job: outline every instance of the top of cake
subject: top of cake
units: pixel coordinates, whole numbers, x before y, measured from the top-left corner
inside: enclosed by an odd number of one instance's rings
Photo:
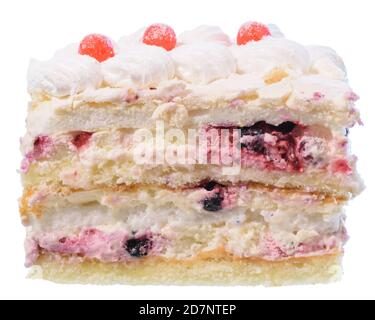
[[[310,125],[317,125],[341,131],[360,122],[359,113],[354,106],[358,97],[349,86],[343,61],[332,49],[321,46],[304,46],[285,38],[276,25],[266,25],[254,22],[249,22],[242,25],[234,41],[217,26],[201,26],[177,36],[172,28],[163,24],[153,24],[115,42],[103,35],[93,34],[86,36],[80,43],[72,44],[60,50],[48,61],[31,61],[28,73],[28,88],[32,98],[27,119],[28,135],[32,138],[42,135],[81,130],[90,132],[108,128],[153,128],[156,121],[161,120],[169,127],[201,127],[220,124],[239,126],[251,125],[262,120],[275,125],[288,121]]]
[[[53,58],[47,61],[31,60],[28,75],[28,88],[31,95],[35,97],[51,96],[63,97],[80,93],[89,90],[103,88],[124,88],[153,89],[167,82],[179,80],[192,87],[213,84],[227,79],[225,86],[246,87],[249,82],[264,82],[268,85],[286,78],[295,79],[302,77],[311,77],[311,82],[318,77],[320,82],[346,82],[346,70],[343,62],[333,49],[321,46],[304,46],[293,41],[286,39],[276,26],[250,22],[243,25],[238,32],[237,39],[233,40],[217,26],[203,26],[184,32],[177,37],[170,26],[158,24],[142,29],[115,42],[104,36],[96,34],[87,36],[79,43],[70,45],[56,52]]]

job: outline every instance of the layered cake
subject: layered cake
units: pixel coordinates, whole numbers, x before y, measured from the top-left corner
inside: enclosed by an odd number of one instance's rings
[[[242,25],[235,41],[216,26],[201,26],[177,36],[172,28],[163,24],[153,24],[115,42],[100,34],[87,35],[81,42],[61,49],[48,61],[31,60],[28,75],[28,89],[31,96],[27,119],[27,129],[21,147],[24,158],[21,165],[24,193],[20,201],[21,216],[26,228],[26,264],[33,276],[58,282],[79,283],[270,285],[329,282],[340,278],[343,247],[347,239],[344,208],[348,201],[359,194],[363,187],[356,170],[356,158],[351,154],[348,139],[349,129],[361,121],[355,106],[358,97],[349,86],[344,62],[332,49],[320,46],[305,46],[285,38],[276,26],[249,22]]]

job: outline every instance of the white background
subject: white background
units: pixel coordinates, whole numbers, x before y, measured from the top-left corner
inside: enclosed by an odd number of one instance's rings
[[[146,1],[140,0],[40,1],[1,0],[0,5],[0,113],[1,128],[0,145],[1,172],[0,179],[1,190],[0,229],[0,297],[4,298],[159,299],[242,299],[311,298],[330,299],[353,298],[375,298],[375,189],[374,169],[375,93],[375,43],[374,0],[344,1],[322,0],[300,1],[293,0],[221,1],[196,0]],[[132,32],[145,25],[157,22],[164,22],[173,26],[177,33],[202,24],[218,25],[234,38],[241,23],[250,20],[277,24],[288,38],[307,44],[319,44],[332,46],[344,59],[348,67],[351,86],[361,97],[359,104],[365,126],[352,130],[353,151],[359,156],[359,168],[367,185],[367,190],[349,206],[347,224],[351,237],[346,249],[344,280],[338,284],[276,288],[250,287],[132,287],[118,286],[106,287],[84,286],[67,286],[26,279],[26,270],[23,266],[24,261],[23,244],[24,230],[19,220],[17,199],[21,194],[20,180],[17,171],[20,162],[19,139],[24,134],[24,121],[28,98],[25,79],[28,61],[31,57],[46,59],[57,49],[69,43],[79,41],[85,34],[96,32],[105,34],[115,39]]]

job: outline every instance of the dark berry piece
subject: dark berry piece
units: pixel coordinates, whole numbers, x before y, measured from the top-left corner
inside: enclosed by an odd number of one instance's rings
[[[262,130],[251,127],[244,127],[242,128],[241,129],[241,136],[254,136],[263,134]]]
[[[275,131],[282,132],[280,133],[286,134],[290,133],[294,130],[297,125],[295,123],[288,121],[280,124],[279,126],[275,127]]]
[[[212,181],[208,182],[208,183],[204,185],[204,189],[208,191],[210,191],[214,190],[217,185],[217,183],[215,181]]]
[[[256,137],[250,144],[248,144],[247,148],[252,151],[258,154],[260,154],[265,155],[267,152],[264,142],[264,139],[260,137]]]
[[[48,139],[48,137],[46,136],[38,136],[34,141],[34,148],[40,148],[42,144],[43,145]]]
[[[34,144],[34,154],[37,156],[43,155],[44,151],[49,148],[52,144],[52,141],[50,137],[46,136],[39,136],[35,139]]]
[[[79,132],[73,137],[72,142],[75,146],[78,149],[82,147],[87,144],[93,133],[87,132]]]
[[[280,125],[276,126],[269,124],[264,121],[260,121],[251,126],[241,128],[241,134],[242,136],[247,135],[253,135],[251,136],[264,134],[266,133],[279,132],[283,134],[287,134],[292,132],[295,128],[297,125],[294,123],[289,121],[281,123]]]
[[[125,244],[125,249],[129,254],[130,256],[135,257],[142,257],[147,256],[149,252],[152,247],[152,241],[146,237],[143,237],[139,238],[132,238],[127,240]]]
[[[215,181],[211,180],[211,181],[204,182],[202,185],[202,189],[203,188],[207,191],[213,191],[216,187],[221,186],[220,184]]]
[[[251,126],[242,128],[241,131],[242,136],[247,135],[249,135],[254,136],[263,134],[269,131],[269,125],[264,121],[260,121]]]
[[[204,198],[203,205],[204,210],[211,212],[215,212],[221,210],[222,208],[223,196],[219,193],[215,193],[213,196],[205,199]]]

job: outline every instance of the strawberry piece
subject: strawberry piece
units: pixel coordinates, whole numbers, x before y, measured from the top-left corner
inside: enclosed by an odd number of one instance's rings
[[[79,149],[83,147],[83,146],[87,144],[93,133],[87,132],[81,132],[79,133],[73,137],[72,142],[77,149]]]
[[[336,160],[333,164],[333,172],[336,173],[348,175],[350,175],[354,172],[353,171],[349,164],[347,160],[343,159],[338,159],[340,160]]]
[[[115,55],[114,48],[112,41],[107,37],[103,35],[97,34],[90,34],[84,38],[81,42],[79,46],[79,54],[83,55],[87,55],[92,57],[96,59],[97,61],[102,62],[114,56]]]
[[[35,159],[37,159],[47,155],[52,149],[53,143],[51,138],[47,136],[39,136],[35,139],[34,144],[33,155]]]
[[[143,43],[150,45],[158,46],[163,48],[168,51],[173,50],[176,46],[176,35],[174,31],[170,26],[163,24],[153,24],[147,28],[143,36]]]
[[[237,36],[237,44],[240,45],[244,45],[251,41],[259,41],[263,39],[264,37],[269,36],[271,35],[270,31],[266,25],[260,23],[254,22],[248,22],[244,24],[243,24],[240,29]]]

